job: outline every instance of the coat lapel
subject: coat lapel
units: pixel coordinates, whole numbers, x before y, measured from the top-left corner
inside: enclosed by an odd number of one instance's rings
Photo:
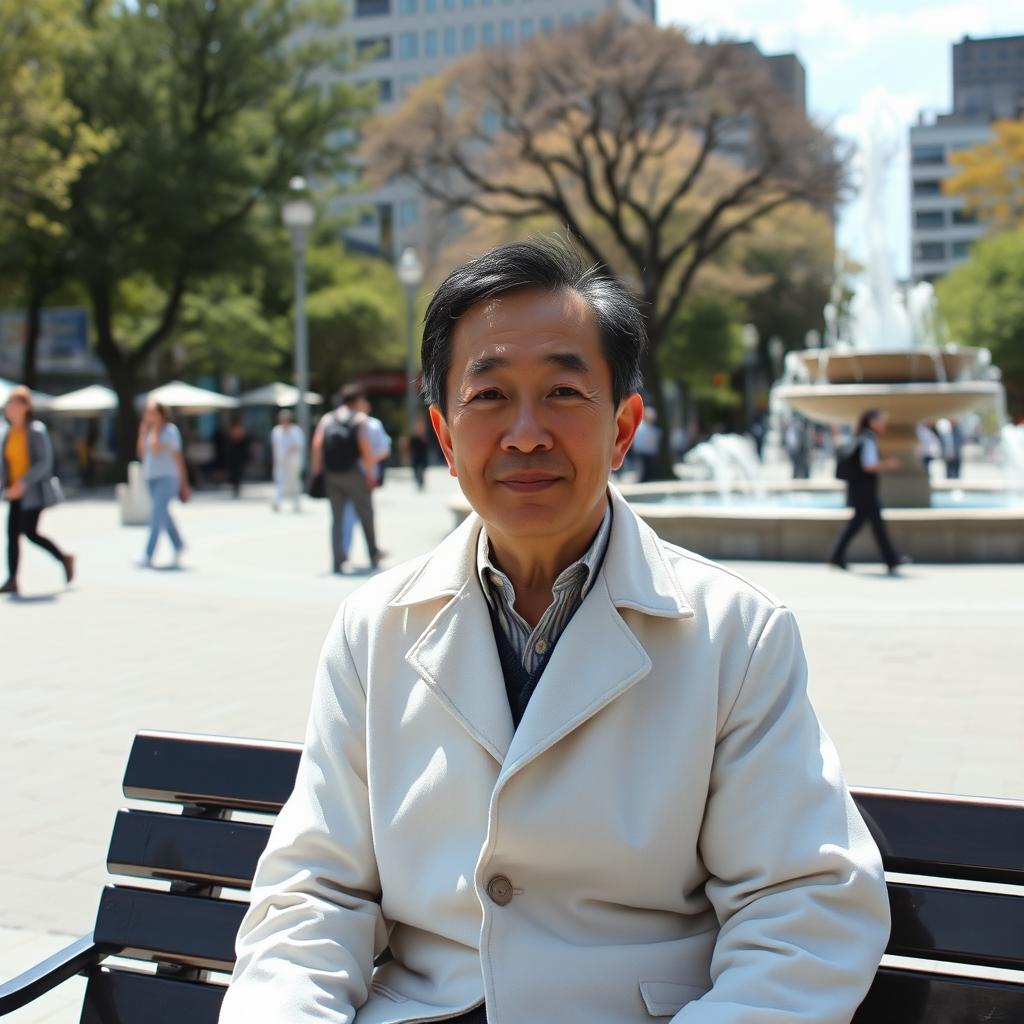
[[[416,671],[457,722],[502,765],[514,732],[514,728],[487,605],[475,572],[476,541],[481,524],[476,516],[472,516],[442,542],[410,583],[390,604],[398,606],[445,601],[439,611],[405,656],[406,662]]]

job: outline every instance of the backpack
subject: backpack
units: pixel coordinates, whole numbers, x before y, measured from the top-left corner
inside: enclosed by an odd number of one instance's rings
[[[351,413],[342,420],[336,412],[325,427],[323,439],[323,460],[326,471],[334,473],[345,473],[357,465],[359,457],[358,435],[360,423]]]
[[[839,449],[836,460],[835,476],[838,480],[850,482],[861,477],[863,473],[861,462],[861,440],[858,438]]]

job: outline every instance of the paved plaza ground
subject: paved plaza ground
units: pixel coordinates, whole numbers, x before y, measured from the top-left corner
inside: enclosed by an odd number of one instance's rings
[[[300,515],[270,512],[267,488],[255,484],[241,500],[205,493],[177,513],[190,547],[182,570],[138,570],[131,564],[142,545],[144,530],[121,527],[112,499],[71,501],[44,516],[44,530],[79,556],[78,580],[65,591],[57,565],[26,545],[21,600],[0,602],[0,772],[5,792],[0,850],[0,977],[7,977],[92,927],[114,813],[121,803],[120,780],[132,736],[141,728],[301,739],[318,649],[339,602],[366,578],[357,572],[339,578],[328,573],[327,507],[311,501]],[[1024,566],[913,566],[902,578],[890,579],[875,565],[846,574],[811,564],[731,563],[795,609],[809,657],[812,700],[839,749],[850,783],[1024,798]],[[452,525],[446,501],[455,486],[440,469],[431,472],[426,493],[416,493],[407,474],[399,469],[376,496],[380,539],[391,564],[433,547]],[[5,1019],[14,1023],[76,1021],[77,979],[70,989]],[[357,543],[355,568],[366,561]]]

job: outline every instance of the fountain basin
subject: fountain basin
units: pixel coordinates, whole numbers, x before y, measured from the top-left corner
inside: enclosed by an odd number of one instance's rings
[[[810,381],[820,384],[844,384],[870,382],[955,382],[978,373],[981,366],[981,349],[964,347],[941,349],[933,347],[924,347],[905,351],[875,350],[871,351],[820,349],[794,353],[795,357],[804,368]]]

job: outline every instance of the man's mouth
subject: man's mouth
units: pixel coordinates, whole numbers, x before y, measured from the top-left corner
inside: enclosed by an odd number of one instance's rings
[[[525,471],[510,474],[498,479],[499,484],[519,493],[532,493],[544,490],[556,484],[561,478],[557,475],[545,472]]]

